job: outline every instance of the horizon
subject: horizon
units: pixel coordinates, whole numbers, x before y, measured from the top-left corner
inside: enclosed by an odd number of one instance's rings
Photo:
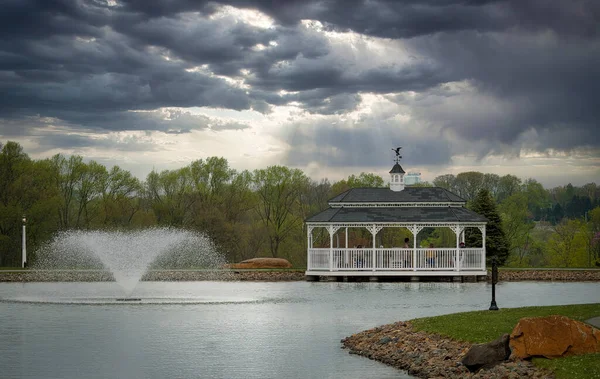
[[[384,183],[389,185],[389,171],[395,162],[390,165],[389,170],[385,170],[378,172],[363,171],[357,172],[352,172],[345,176],[335,179],[328,177],[318,177],[316,178],[308,175],[302,168],[298,168],[304,172],[310,179],[317,182],[326,178],[332,184],[339,181],[348,179],[350,175],[358,176],[363,173],[379,175],[383,179]],[[453,172],[444,172],[430,178],[424,178],[422,172],[413,170],[407,169],[399,162],[402,167],[406,171],[406,175],[413,174],[421,174],[421,182],[426,182],[432,185],[435,178],[440,175],[450,174],[455,175],[466,172],[475,171],[484,174],[493,174],[495,173],[473,170]],[[523,182],[529,179],[534,179],[539,182],[542,186],[548,190],[558,187],[563,187],[569,184],[578,187],[591,183],[596,184],[596,181],[590,181],[583,183],[576,183],[570,182],[549,186],[535,178],[516,176]],[[147,177],[153,170],[148,171],[144,176],[140,176],[120,165],[119,167],[128,171],[142,182],[146,181]],[[166,169],[165,170],[177,170],[187,166],[194,161],[191,161],[186,164],[180,165],[182,166]],[[40,158],[32,158],[24,148],[23,152],[28,155],[31,159],[49,159],[51,156]],[[229,168],[239,172],[244,171],[232,166],[231,164],[228,160]],[[96,162],[104,165],[108,169],[112,168],[112,165],[105,165],[101,162]],[[86,164],[92,160],[82,157]],[[255,169],[266,169],[268,166],[258,167]],[[0,146],[9,141],[0,141]],[[211,157],[204,157],[202,159],[204,160]],[[157,172],[161,172],[162,170],[154,170]],[[295,167],[287,166],[291,168],[297,168]],[[68,157],[71,155],[66,155],[64,156]],[[501,177],[505,175],[498,175]]]

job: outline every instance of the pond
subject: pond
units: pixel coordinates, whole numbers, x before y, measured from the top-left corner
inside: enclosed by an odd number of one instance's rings
[[[342,283],[320,282],[141,282],[130,296],[144,301],[114,303],[114,294],[119,292],[115,283],[0,283],[0,377],[5,378],[346,378],[405,378],[409,376],[383,364],[350,354],[341,348],[340,340],[354,333],[383,324],[420,317],[475,310],[488,309],[491,298],[491,286],[486,283]],[[508,282],[497,285],[497,304],[501,307],[587,303],[600,301],[600,283]]]

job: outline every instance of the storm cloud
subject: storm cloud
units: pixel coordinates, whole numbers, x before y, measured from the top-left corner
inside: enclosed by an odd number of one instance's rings
[[[272,137],[287,146],[283,162],[301,166],[316,161],[331,167],[381,165],[389,161],[389,156],[376,156],[375,151],[398,144],[405,146],[407,163],[417,166],[448,166],[456,155],[473,155],[479,159],[491,155],[513,157],[528,151],[546,153],[550,151],[573,152],[597,159],[600,146],[598,94],[600,79],[600,3],[593,0],[561,2],[502,0],[479,1],[457,0],[347,0],[311,1],[81,0],[11,0],[3,2],[0,22],[0,138],[46,136],[40,149],[109,145],[111,139],[98,136],[122,132],[155,132],[184,135],[196,131],[251,133],[262,116],[280,127],[269,131]],[[231,112],[258,114],[253,120],[231,116]],[[280,109],[293,109],[289,115],[273,121]],[[63,134],[47,135],[57,127]],[[215,115],[227,111],[229,119]],[[145,142],[138,147],[153,149]]]

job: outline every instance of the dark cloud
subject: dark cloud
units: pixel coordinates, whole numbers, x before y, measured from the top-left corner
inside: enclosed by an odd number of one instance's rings
[[[49,149],[54,149],[76,151],[87,148],[105,149],[114,151],[131,152],[156,151],[158,147],[149,141],[136,136],[128,136],[125,138],[117,138],[99,137],[95,135],[85,134],[70,134],[58,135],[53,133],[49,133],[41,138],[36,139],[38,146],[30,150],[34,153],[39,151],[43,152]]]
[[[4,39],[12,39],[45,38],[58,35],[67,36],[101,36],[100,27],[107,24],[110,14],[105,1],[61,0],[8,0],[2,2],[2,12],[0,12],[0,36]]]
[[[256,1],[255,7],[277,19],[284,24],[292,24],[304,19],[320,20],[335,29],[352,30],[358,33],[387,38],[408,38],[439,33],[450,33],[460,31],[494,32],[508,30],[516,27],[534,31],[552,30],[562,35],[566,34],[585,37],[597,37],[599,32],[597,25],[600,14],[600,3],[593,0],[578,0],[567,2],[548,2],[544,0],[440,0],[340,0],[316,1],[292,2],[289,6],[285,1],[266,2]],[[248,1],[231,1],[230,4],[248,4]]]
[[[162,47],[172,55],[192,64],[210,64],[218,67],[225,62],[241,64],[249,55],[253,55],[251,49],[259,45],[268,46],[270,42],[277,39],[277,34],[275,30],[261,29],[239,22],[233,17],[229,17],[212,20],[195,15],[183,15],[173,18],[159,18],[140,21],[136,23],[126,22],[118,22],[114,24],[115,31],[131,38],[132,42],[142,48],[146,46]],[[237,72],[227,72],[232,74]]]
[[[142,0],[121,0],[116,3],[118,11],[142,16],[145,18],[155,18],[166,17],[176,15],[182,12],[190,12],[194,11],[198,12],[204,10],[211,11],[212,8],[206,8],[209,1],[197,0],[181,0],[159,1],[154,1],[150,2]]]
[[[250,108],[252,101],[244,90],[231,86],[223,79],[201,72],[188,72],[184,63],[170,62],[157,55],[134,49],[111,38],[98,41],[87,42],[59,39],[30,43],[28,56],[23,52],[21,58],[39,66],[32,69],[23,69],[19,66],[3,71],[0,92],[4,94],[0,109],[2,113],[40,114],[62,118],[67,121],[75,121],[66,117],[73,112],[89,114],[90,118],[110,112],[133,110],[148,110],[165,107],[213,106],[239,110]]]
[[[291,160],[306,161],[311,142],[321,147],[323,158],[340,165],[359,155],[364,160],[382,142],[398,139],[410,141],[421,164],[444,164],[459,151],[475,152],[480,157],[490,153],[511,154],[523,147],[539,151],[599,148],[597,92],[600,81],[600,2],[592,0],[557,1],[393,0],[270,1],[124,0],[111,1],[95,0],[5,0],[0,15],[0,132],[3,136],[28,135],[27,129],[44,127],[35,118],[55,120],[55,124],[98,131],[149,130],[180,134],[200,129],[244,129],[245,124],[223,123],[182,112],[166,120],[152,110],[173,107],[206,107],[269,113],[276,106],[294,103],[310,114],[324,115],[327,122],[309,120],[292,139]],[[440,135],[421,137],[389,119],[368,118],[352,130],[330,123],[332,115],[342,116],[360,106],[362,93],[384,94],[410,115],[412,124]],[[346,52],[321,30],[303,26],[301,20],[318,20],[326,31],[357,32],[365,42],[377,36],[384,49],[400,43],[409,59],[383,63],[367,50],[356,54],[354,42],[343,42],[350,46]],[[258,10],[275,20],[271,28],[258,27],[224,11],[224,6]],[[356,147],[354,156],[346,155],[346,146]],[[86,142],[71,136],[73,146]]]
[[[154,131],[169,134],[185,134],[193,131],[206,130],[220,131],[227,130],[240,130],[247,129],[248,125],[236,122],[228,122],[210,118],[202,115],[196,115],[178,110],[168,110],[166,111],[143,111],[109,112],[104,114],[72,111],[62,113],[60,118],[54,117],[28,117],[24,119],[0,119],[0,134],[10,138],[25,136],[38,142],[40,146],[48,149],[63,148],[103,147],[108,149],[111,143],[115,143],[114,149],[121,150],[127,150],[132,145],[136,146],[135,150],[142,150],[150,146],[146,141],[138,141],[136,136],[132,140],[128,139],[110,138],[109,132],[120,131]]]
[[[132,13],[145,18],[156,18],[176,15],[183,12],[199,12],[210,14],[218,10],[218,5],[230,5],[234,7],[256,9],[274,18],[282,25],[294,25],[304,19],[318,20],[337,30],[352,30],[358,33],[387,38],[408,38],[444,32],[453,32],[471,30],[481,32],[506,30],[516,27],[531,30],[552,30],[558,33],[588,37],[596,37],[599,32],[597,25],[600,14],[600,4],[593,0],[577,0],[566,2],[548,2],[544,0],[346,0],[274,0],[270,1],[254,0],[222,0],[214,1],[178,0],[166,1],[120,0],[119,4],[123,11]]]
[[[532,129],[549,137],[545,139],[548,145],[536,144],[536,148],[568,149],[584,145],[600,147],[600,138],[587,138],[599,136],[597,121],[600,117],[600,109],[594,103],[600,77],[600,46],[598,41],[582,41],[576,46],[554,34],[536,34],[523,36],[513,32],[500,35],[445,35],[416,39],[411,42],[416,49],[425,52],[449,70],[449,76],[466,80],[472,88],[466,91],[440,95],[439,88],[430,92],[420,101],[410,101],[416,114],[423,119],[451,130],[465,140],[488,140],[492,152],[496,142],[509,145],[518,141],[520,136]],[[566,128],[574,135],[569,144],[560,136]],[[437,99],[435,103],[430,102],[432,98]]]

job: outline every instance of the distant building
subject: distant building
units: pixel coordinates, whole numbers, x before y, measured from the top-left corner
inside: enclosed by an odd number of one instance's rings
[[[407,173],[404,178],[405,185],[412,185],[416,184],[421,183],[421,173]]]

